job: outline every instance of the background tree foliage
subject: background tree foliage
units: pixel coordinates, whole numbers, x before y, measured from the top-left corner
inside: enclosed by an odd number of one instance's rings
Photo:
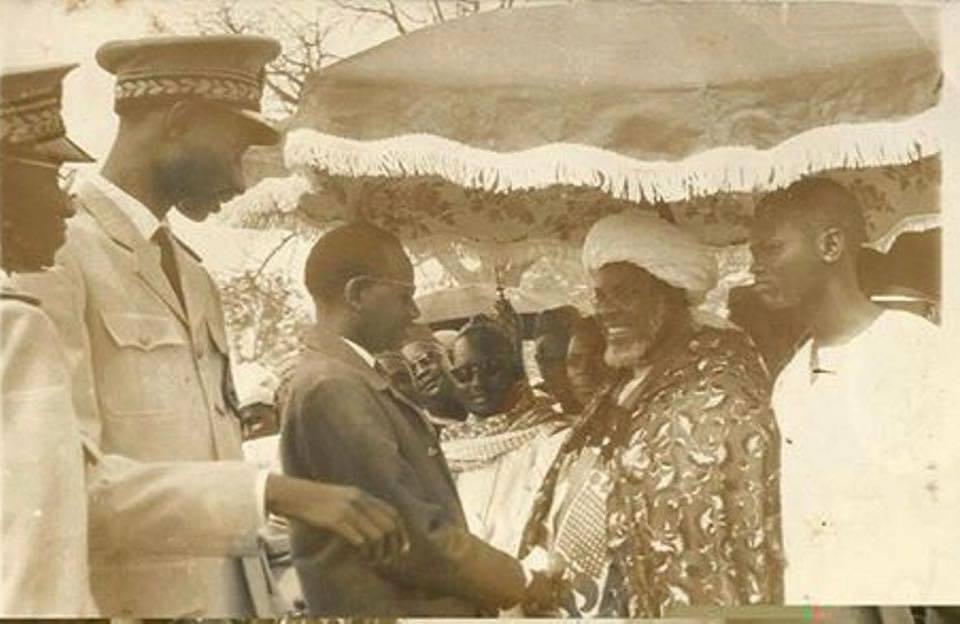
[[[261,273],[251,270],[235,276],[221,283],[221,295],[232,355],[236,363],[255,362],[277,372],[284,368],[283,362],[298,350],[301,333],[312,323],[307,307],[295,285],[286,275],[278,273]]]

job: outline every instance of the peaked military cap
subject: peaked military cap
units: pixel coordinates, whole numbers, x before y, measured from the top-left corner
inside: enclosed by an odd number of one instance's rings
[[[61,111],[62,105],[62,80],[78,64],[49,64],[6,68],[0,74],[0,133],[3,152],[53,162],[90,162],[94,159],[67,137]]]
[[[117,78],[115,89],[115,110],[121,114],[130,107],[147,102],[171,102],[186,98],[197,98],[232,111],[248,120],[259,144],[273,144],[279,140],[279,134],[259,112],[264,80],[264,66],[279,55],[280,45],[275,39],[245,35],[210,35],[206,36],[170,36],[111,41],[100,47],[96,54],[97,64]]]

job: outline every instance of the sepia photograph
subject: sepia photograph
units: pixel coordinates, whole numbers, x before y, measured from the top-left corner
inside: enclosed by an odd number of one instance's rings
[[[0,394],[2,398],[0,618],[100,618],[105,622],[277,619],[286,622],[382,624],[482,618],[704,623],[960,624],[960,280],[960,210],[960,5],[930,0],[0,0]]]

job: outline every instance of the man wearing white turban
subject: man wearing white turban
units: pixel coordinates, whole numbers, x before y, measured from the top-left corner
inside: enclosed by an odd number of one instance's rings
[[[767,375],[758,353],[744,333],[722,320],[691,310],[716,283],[717,267],[711,250],[652,213],[625,213],[604,218],[589,230],[582,255],[593,284],[597,317],[607,340],[605,359],[620,375],[592,401],[562,447],[539,492],[519,553],[533,564],[564,566],[568,589],[557,598],[563,615],[657,617],[678,606],[773,604],[783,601],[778,485],[778,434],[769,403]]]

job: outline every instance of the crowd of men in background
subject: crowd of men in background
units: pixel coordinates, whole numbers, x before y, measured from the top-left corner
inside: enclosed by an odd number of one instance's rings
[[[322,235],[309,254],[303,278],[317,313],[279,395],[279,468],[246,461],[218,291],[196,255],[171,234],[166,218],[172,208],[199,222],[244,188],[240,160],[247,147],[279,139],[258,112],[263,66],[280,51],[273,40],[244,36],[156,38],[108,43],[97,52],[97,63],[117,77],[118,135],[99,173],[78,188],[74,210],[56,187],[60,164],[89,157],[66,137],[59,110],[64,65],[3,74],[3,614],[177,617],[278,615],[294,608],[269,563],[273,530],[273,554],[292,563],[302,611],[319,615],[421,616],[534,615],[653,617],[697,606],[910,603],[960,596],[954,432],[938,390],[938,327],[917,315],[878,307],[858,287],[855,259],[865,236],[861,210],[849,189],[823,178],[807,177],[759,202],[751,235],[756,294],[769,309],[790,310],[800,329],[797,349],[774,377],[747,331],[699,306],[718,278],[711,251],[681,229],[648,212],[613,214],[594,223],[583,244],[583,260],[594,293],[595,317],[560,308],[539,317],[535,350],[542,383],[536,386],[523,366],[521,324],[505,302],[450,334],[417,327],[413,266],[397,236],[366,222],[349,223]]]

